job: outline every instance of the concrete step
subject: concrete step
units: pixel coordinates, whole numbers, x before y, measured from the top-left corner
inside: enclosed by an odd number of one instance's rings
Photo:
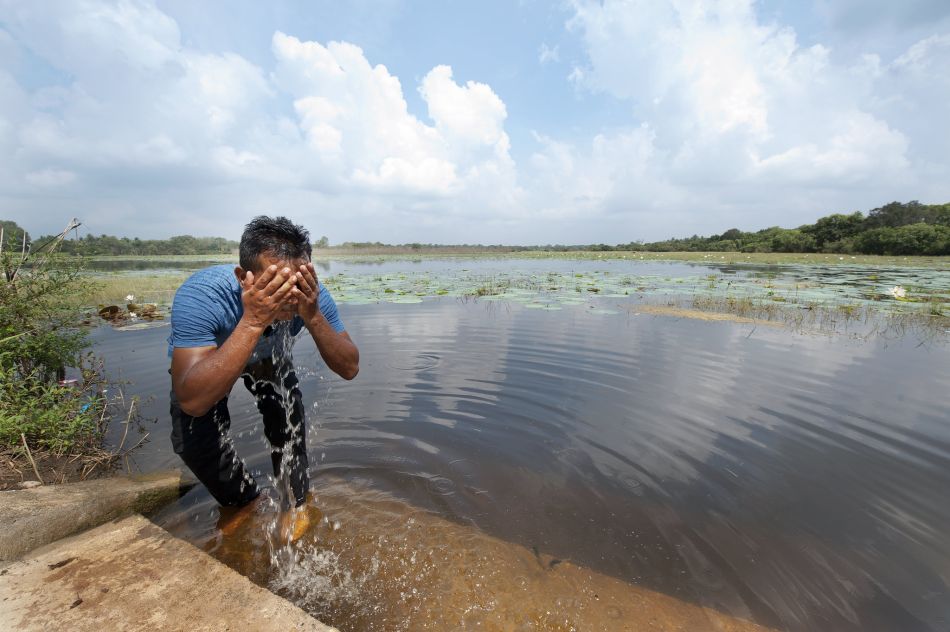
[[[35,550],[27,556],[0,569],[0,630],[47,632],[51,630],[91,631],[241,631],[300,630],[321,632],[334,631],[289,602],[265,590],[193,546],[174,537],[138,514],[115,521]]]
[[[136,513],[148,513],[179,497],[181,482],[180,472],[172,471],[132,477],[121,476],[87,481],[0,492],[0,561],[13,560],[38,547],[120,517]]]

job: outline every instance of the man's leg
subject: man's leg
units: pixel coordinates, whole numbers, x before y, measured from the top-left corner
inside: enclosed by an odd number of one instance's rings
[[[243,377],[246,387],[255,397],[257,406],[263,417],[265,435],[272,446],[271,457],[274,474],[278,481],[282,479],[285,457],[289,462],[288,477],[297,507],[304,504],[309,487],[309,463],[306,448],[305,410],[292,362],[289,358],[276,364],[267,359],[248,367]]]
[[[173,389],[170,395],[170,409],[172,420],[172,439],[173,449],[218,502],[223,506],[243,506],[255,499],[260,493],[256,483],[246,470],[243,461],[236,455],[229,434],[230,420],[226,396],[207,413],[199,418],[183,413]]]

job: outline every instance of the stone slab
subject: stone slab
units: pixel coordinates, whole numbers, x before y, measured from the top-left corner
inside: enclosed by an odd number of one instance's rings
[[[181,483],[180,472],[172,471],[141,476],[108,478],[0,492],[0,561],[13,560],[38,547],[120,517],[136,513],[149,513],[178,497]]]
[[[35,550],[31,554],[0,569],[0,629],[20,632],[62,630],[99,632],[106,631],[230,631],[299,630],[325,632],[333,631],[289,602],[265,590],[193,546],[175,538],[141,516],[130,516]]]

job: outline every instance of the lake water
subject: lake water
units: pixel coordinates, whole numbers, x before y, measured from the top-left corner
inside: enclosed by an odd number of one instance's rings
[[[256,516],[234,535],[222,535],[215,503],[199,485],[154,520],[342,630],[443,629],[716,629],[708,622],[721,615],[779,630],[947,630],[950,624],[950,348],[944,335],[933,338],[832,335],[729,322],[708,322],[638,313],[638,296],[586,297],[587,303],[559,303],[557,311],[534,309],[526,301],[436,297],[414,304],[339,304],[342,319],[361,350],[361,372],[349,383],[326,370],[310,338],[299,338],[294,356],[309,417],[309,447],[316,509],[324,518],[299,545],[299,560],[291,572],[270,567],[266,551],[266,515]],[[93,335],[111,374],[129,380],[124,393],[154,398],[143,405],[151,438],[135,459],[143,470],[181,466],[168,441],[166,328],[119,332],[103,327]],[[271,463],[258,413],[240,383],[230,399],[234,445],[265,485]],[[598,274],[597,262],[458,262],[425,264],[421,273],[449,277],[488,270],[490,275]],[[680,264],[625,264],[608,271],[622,275],[704,279],[720,268]],[[359,264],[334,264],[333,273],[400,277],[420,270],[389,261],[370,271]],[[871,271],[844,270],[842,274],[868,279]],[[750,278],[769,271],[742,269],[736,274]],[[892,283],[873,270],[874,284]]]

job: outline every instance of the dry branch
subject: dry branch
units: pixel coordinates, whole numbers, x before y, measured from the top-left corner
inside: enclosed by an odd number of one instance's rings
[[[30,463],[31,464],[38,481],[42,484],[45,484],[37,466],[34,460],[31,452],[26,440],[25,434],[21,432],[21,438],[26,454]]]

